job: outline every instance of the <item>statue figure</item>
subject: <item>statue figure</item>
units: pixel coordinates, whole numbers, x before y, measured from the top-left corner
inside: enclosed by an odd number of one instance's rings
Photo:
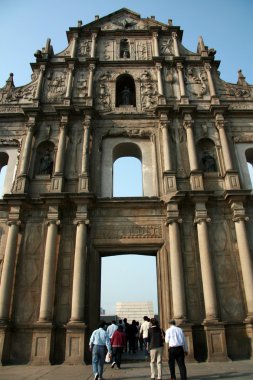
[[[206,172],[213,172],[217,171],[216,163],[214,157],[210,155],[210,153],[206,151],[204,153],[203,151],[202,160],[203,170]]]
[[[125,86],[123,90],[122,90],[120,94],[121,95],[120,97],[120,101],[121,99],[120,105],[130,105],[130,98],[131,94],[130,90],[128,86]]]
[[[39,170],[39,174],[52,174],[53,166],[53,161],[51,157],[51,153],[49,149],[47,149],[44,155],[41,157],[40,162]]]

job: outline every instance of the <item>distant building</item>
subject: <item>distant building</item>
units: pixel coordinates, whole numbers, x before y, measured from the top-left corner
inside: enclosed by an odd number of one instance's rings
[[[143,318],[145,315],[151,318],[154,316],[153,302],[117,302],[116,305],[116,313],[119,319],[122,319],[127,318],[128,322],[132,322],[130,321],[135,320],[141,322],[142,322]]]

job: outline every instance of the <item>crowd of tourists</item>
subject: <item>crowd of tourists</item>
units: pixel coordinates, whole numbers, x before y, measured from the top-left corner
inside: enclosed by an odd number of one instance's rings
[[[134,320],[129,324],[126,318],[117,322],[114,319],[109,326],[105,321],[100,321],[98,329],[94,330],[90,338],[89,346],[92,353],[92,364],[94,376],[94,380],[103,380],[103,370],[105,362],[110,363],[111,368],[121,369],[122,356],[123,352],[134,354],[139,350],[144,351],[146,360],[150,361],[151,380],[162,380],[162,360],[164,347],[164,343],[168,343],[168,362],[171,376],[171,380],[176,380],[175,369],[175,362],[177,362],[182,380],[187,380],[187,376],[185,362],[185,356],[188,352],[186,340],[184,335],[182,329],[176,326],[175,320],[169,320],[169,327],[165,332],[160,327],[157,319],[144,316],[142,324]]]

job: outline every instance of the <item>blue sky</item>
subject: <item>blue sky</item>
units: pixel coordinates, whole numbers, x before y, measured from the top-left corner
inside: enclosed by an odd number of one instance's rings
[[[105,1],[101,0],[84,1],[78,0],[45,0],[41,1],[29,0],[0,0],[0,47],[1,51],[0,68],[0,87],[4,86],[10,72],[14,72],[14,82],[17,87],[30,82],[32,72],[29,63],[34,61],[34,52],[44,46],[47,38],[51,38],[51,42],[56,53],[64,49],[67,45],[66,31],[69,27],[76,26],[78,20],[82,20],[84,24],[93,21],[96,14],[101,17],[125,7],[132,10],[144,17],[155,16],[157,20],[166,23],[170,19],[184,30],[183,44],[188,50],[196,51],[199,34],[203,36],[205,44],[217,50],[216,59],[221,61],[220,70],[222,79],[233,83],[237,82],[237,72],[240,68],[249,83],[253,85],[253,25],[252,21],[253,11],[253,0],[247,0],[152,0],[130,0],[126,1],[116,0]],[[134,257],[130,261],[128,255],[103,259],[102,290],[102,306],[109,312],[113,312],[115,301],[156,301],[156,290],[154,285],[156,280],[154,258]],[[122,266],[124,270],[124,275],[122,279]],[[110,282],[113,276],[114,282]]]

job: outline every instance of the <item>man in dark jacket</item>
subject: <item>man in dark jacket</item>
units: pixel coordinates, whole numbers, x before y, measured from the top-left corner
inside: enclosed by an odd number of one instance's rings
[[[149,321],[151,322],[151,326],[148,331],[148,336],[150,355],[151,380],[155,380],[155,362],[157,365],[157,369],[158,375],[157,380],[161,380],[162,378],[162,358],[163,352],[164,338],[164,334],[160,327],[159,326],[158,321],[154,318],[153,318]]]

